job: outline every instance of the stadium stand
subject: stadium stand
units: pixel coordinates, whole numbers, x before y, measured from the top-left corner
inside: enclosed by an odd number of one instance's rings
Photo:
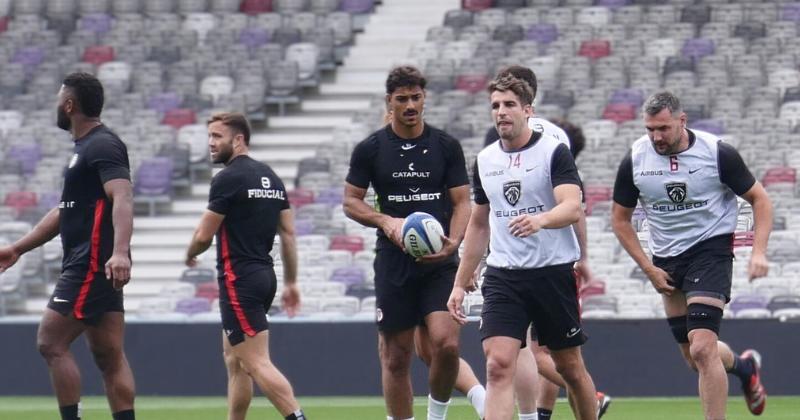
[[[547,117],[564,117],[583,126],[588,145],[577,162],[587,183],[586,194],[591,263],[596,278],[583,288],[585,317],[636,318],[664,317],[659,298],[611,234],[608,219],[615,168],[628,145],[643,133],[637,110],[648,93],[665,86],[682,96],[692,127],[719,133],[737,148],[775,201],[776,229],[770,245],[771,277],[752,284],[746,280],[746,262],[752,242],[752,208],[742,203],[735,244],[734,285],[730,313],[737,317],[798,316],[800,288],[796,169],[799,165],[800,75],[797,69],[799,8],[796,3],[778,1],[748,2],[500,0],[441,1],[349,0],[75,1],[16,1],[0,12],[0,68],[0,239],[11,242],[57,202],[61,187],[60,170],[71,156],[68,136],[53,126],[52,98],[64,73],[80,69],[96,73],[109,91],[103,118],[128,144],[136,188],[137,216],[133,241],[134,271],[126,302],[133,315],[191,320],[217,309],[213,249],[202,257],[202,269],[183,269],[182,252],[205,204],[211,168],[205,158],[204,120],[211,112],[222,109],[244,110],[258,126],[252,142],[252,155],[269,163],[283,178],[296,211],[301,283],[306,297],[302,316],[371,317],[375,307],[372,282],[374,231],[345,218],[341,210],[341,188],[352,147],[380,124],[385,73],[393,64],[412,63],[423,69],[430,82],[425,118],[459,138],[469,163],[480,150],[490,121],[483,90],[499,66],[517,63],[532,66],[540,80],[536,112]],[[49,243],[41,253],[28,254],[19,269],[0,274],[0,313],[41,312],[58,267],[60,247]],[[648,238],[647,222],[638,212],[634,221],[642,242]],[[478,314],[483,301],[479,294],[467,301],[468,314]],[[276,271],[281,276],[280,254],[275,253]]]

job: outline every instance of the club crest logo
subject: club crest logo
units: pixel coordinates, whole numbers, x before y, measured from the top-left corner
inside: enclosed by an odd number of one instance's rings
[[[503,193],[508,203],[513,206],[517,204],[521,197],[521,182],[518,180],[514,180],[512,181],[508,181],[503,184]]]
[[[671,201],[675,203],[683,203],[687,196],[687,188],[686,183],[666,183],[665,186],[667,194]]]

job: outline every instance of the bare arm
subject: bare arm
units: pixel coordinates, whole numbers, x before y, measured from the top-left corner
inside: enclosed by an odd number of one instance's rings
[[[284,276],[284,285],[281,297],[282,307],[289,317],[293,317],[300,309],[300,292],[297,283],[298,262],[293,212],[290,208],[280,211],[280,216],[278,228],[278,234],[280,238],[281,246],[281,256],[283,264]]]
[[[54,238],[59,233],[59,208],[54,208],[48,212],[36,226],[29,232],[13,244],[0,247],[0,273],[12,266],[17,262],[21,255],[35,248],[40,246]]]
[[[773,217],[773,210],[771,201],[761,183],[756,182],[747,192],[740,196],[753,206],[754,225],[754,237],[751,258],[748,269],[749,277],[751,281],[756,278],[766,276],[768,272],[768,262],[766,256],[766,252],[768,239],[772,229]]]
[[[668,283],[670,279],[668,274],[653,264],[647,256],[639,242],[638,236],[631,223],[631,219],[635,208],[630,208],[622,206],[615,202],[612,207],[612,229],[623,247],[637,264],[643,270],[650,280],[656,290],[660,293],[670,295],[674,289]]]
[[[403,219],[392,217],[378,212],[367,204],[364,200],[367,190],[345,182],[345,187],[343,205],[345,215],[365,226],[373,227],[381,229],[389,238],[393,242],[403,250],[403,244],[401,230]]]
[[[17,241],[12,245],[13,251],[19,256],[48,242],[58,235],[59,231],[59,218],[60,212],[59,208],[53,208],[37,223],[33,229]]]
[[[592,277],[588,264],[587,228],[585,211],[581,210],[579,220],[573,225],[573,229],[576,235],[580,251],[580,258],[575,265],[575,271],[579,273],[581,282],[588,282]]]
[[[187,266],[193,267],[197,265],[196,257],[207,250],[211,245],[214,235],[219,229],[223,221],[225,216],[207,209],[201,217],[201,219],[194,233],[186,253],[186,258],[185,262]]]
[[[489,212],[490,206],[486,204],[476,204],[472,210],[466,230],[464,241],[465,247],[457,272],[452,292],[448,302],[448,308],[451,315],[456,321],[462,324],[466,323],[466,316],[463,311],[462,305],[466,292],[474,290],[475,286],[472,280],[473,275],[484,254],[489,243],[490,232],[489,223]]]
[[[108,181],[103,185],[105,193],[112,203],[112,220],[114,232],[114,244],[112,256],[105,265],[105,272],[108,279],[112,280],[114,287],[118,289],[124,286],[130,279],[131,262],[130,257],[130,245],[133,227],[133,194],[131,180],[119,178]]]
[[[540,214],[532,215],[525,214],[516,217],[509,222],[509,227],[510,231],[514,236],[523,238],[532,235],[542,229],[556,229],[565,227],[574,224],[579,220],[581,211],[580,196],[580,187],[575,184],[564,184],[556,186],[553,190],[555,199],[557,204],[549,211]]]
[[[452,254],[457,251],[464,237],[465,231],[470,218],[470,203],[469,196],[470,194],[469,185],[465,185],[448,189],[448,194],[452,203],[453,211],[450,221],[449,232],[449,237],[443,239],[443,246],[439,253],[424,256],[419,259],[423,262],[438,262],[448,257]]]
[[[280,220],[278,228],[278,234],[280,238],[281,252],[281,256],[283,264],[284,276],[284,284],[295,284],[297,280],[298,262],[293,212],[290,208],[280,212]]]

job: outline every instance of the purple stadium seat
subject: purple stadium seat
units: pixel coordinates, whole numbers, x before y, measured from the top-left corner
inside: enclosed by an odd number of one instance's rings
[[[637,108],[641,106],[644,100],[644,96],[641,90],[633,88],[624,88],[622,89],[618,89],[613,92],[611,97],[608,103],[620,103],[632,105]]]
[[[176,304],[174,311],[177,313],[182,313],[190,315],[207,312],[211,311],[210,310],[210,301],[205,298],[195,297],[193,298],[187,298],[179,300]]]
[[[171,194],[172,188],[171,178],[172,180],[173,163],[171,159],[162,157],[155,157],[143,161],[136,173],[136,179],[134,185],[135,193],[150,196],[167,195]]]
[[[314,225],[313,220],[309,219],[295,219],[295,232],[298,236],[305,235],[309,235],[313,233],[314,229]]]
[[[147,108],[155,110],[163,115],[172,110],[180,108],[182,101],[180,95],[174,92],[165,92],[161,93],[156,93],[149,98],[147,102]]]
[[[595,3],[596,6],[601,6],[606,7],[613,10],[614,9],[625,6],[631,3],[627,0],[596,0]]]
[[[41,158],[41,152],[38,144],[23,144],[21,145],[15,145],[10,148],[7,154],[7,159],[9,158],[18,162],[19,162],[23,173],[29,175],[35,172],[39,161]]]
[[[252,50],[270,42],[270,33],[266,29],[257,27],[249,27],[244,29],[240,32],[238,42],[246,46]]]
[[[530,26],[526,32],[526,39],[535,41],[541,44],[548,44],[558,39],[559,35],[558,29],[556,25],[547,23],[542,23]]]
[[[369,13],[373,11],[374,5],[374,0],[341,0],[339,7],[339,11],[347,12],[351,14],[360,14]]]
[[[109,31],[111,28],[113,20],[109,15],[102,13],[91,14],[85,15],[79,19],[79,25],[78,29],[85,30],[99,34],[103,34]]]
[[[757,294],[744,294],[735,297],[730,304],[730,309],[735,313],[745,309],[766,309],[769,302],[769,297]]]
[[[794,22],[800,21],[800,3],[787,3],[782,6],[780,13],[780,20],[791,21],[796,21]]]
[[[721,121],[713,119],[706,119],[702,120],[698,120],[693,123],[690,122],[690,128],[708,132],[716,135],[720,135],[725,133],[724,123]]]
[[[44,60],[45,56],[44,50],[40,47],[36,46],[32,46],[28,47],[23,47],[18,49],[11,61],[15,63],[21,63],[24,67],[26,73],[30,75]]]
[[[56,207],[60,203],[61,197],[61,192],[55,191],[47,191],[39,194],[38,201],[38,205],[39,209],[46,212]]]
[[[360,267],[342,267],[334,270],[329,281],[342,283],[348,286],[352,285],[363,284],[365,281],[365,275],[363,269]]]
[[[682,56],[694,59],[698,59],[715,53],[715,45],[713,40],[705,38],[692,38],[685,41],[681,50]]]
[[[316,203],[322,203],[327,204],[331,206],[335,206],[343,203],[343,193],[342,188],[338,187],[334,187],[336,188],[325,189],[319,192],[315,200]]]

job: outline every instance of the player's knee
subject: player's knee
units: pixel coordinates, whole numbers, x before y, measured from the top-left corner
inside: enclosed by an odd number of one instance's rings
[[[385,352],[382,355],[382,364],[385,370],[392,374],[392,375],[399,376],[407,375],[410,370],[410,352],[395,349],[399,351]]]
[[[514,360],[513,358],[496,355],[490,355],[487,359],[486,365],[487,371],[487,381],[495,383],[513,379],[513,372]]]
[[[459,356],[459,349],[457,340],[445,340],[438,345],[436,352],[439,359],[456,360]]]
[[[702,341],[690,344],[690,354],[696,370],[704,368],[713,362],[720,360],[717,353],[716,343],[712,343],[705,341]]]
[[[64,355],[68,350],[66,347],[54,344],[54,343],[42,341],[37,341],[37,349],[41,356],[46,360],[50,360],[58,358]]]
[[[121,355],[121,349],[112,347],[107,347],[100,349],[92,349],[92,353],[94,361],[97,366],[101,371],[105,371],[111,369],[115,366],[120,359]]]
[[[557,372],[561,375],[565,382],[574,383],[582,377],[583,365],[579,359],[573,358],[561,358],[554,361]]]

